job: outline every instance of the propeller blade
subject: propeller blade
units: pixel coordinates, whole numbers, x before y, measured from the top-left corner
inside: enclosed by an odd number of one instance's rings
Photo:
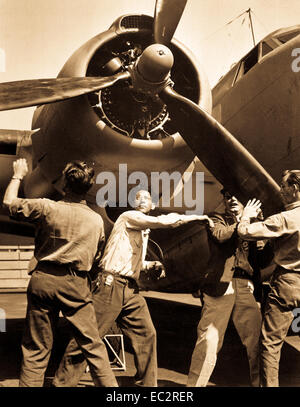
[[[203,163],[207,168],[226,189],[237,197],[241,202],[245,203],[251,198],[255,198],[260,199],[264,207],[263,209],[265,216],[282,210],[282,201],[279,192],[280,188],[274,180],[246,149],[241,145],[237,139],[210,115],[193,102],[177,93],[168,85],[160,94],[161,99],[166,103],[171,117],[183,138],[191,149]]]
[[[0,83],[0,111],[15,109],[33,106],[60,101],[100,90],[111,86],[120,80],[127,80],[131,75],[127,72],[121,72],[108,77],[73,77],[49,79],[38,79]]]
[[[154,39],[156,43],[167,45],[171,42],[173,36],[182,15],[187,2],[187,0],[157,0],[155,8],[154,25]]]

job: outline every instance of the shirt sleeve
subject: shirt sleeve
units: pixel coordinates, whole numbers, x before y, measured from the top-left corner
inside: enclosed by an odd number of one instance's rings
[[[287,231],[284,218],[282,214],[277,214],[267,218],[266,220],[261,222],[257,222],[250,224],[249,218],[242,218],[240,223],[238,227],[238,234],[243,238],[247,240],[251,240],[268,239],[277,238],[284,235]]]
[[[102,221],[102,225],[100,229],[100,233],[98,242],[97,251],[94,261],[95,263],[99,263],[100,260],[103,254],[104,249],[105,245],[105,235],[103,223]]]
[[[97,251],[91,268],[89,272],[89,276],[92,281],[95,281],[100,271],[100,261],[103,255],[105,244],[105,234],[103,225],[103,221],[102,224],[100,228],[100,233],[98,242]],[[96,287],[92,287],[92,291],[94,288]]]
[[[138,212],[127,214],[126,225],[128,228],[142,230],[147,228],[151,229],[164,228],[172,227],[176,227],[184,223],[183,216],[175,213],[167,214],[169,215],[152,216],[146,215],[141,212],[136,211]]]
[[[210,229],[211,235],[214,239],[220,243],[223,243],[229,240],[233,236],[236,231],[237,227],[237,223],[233,223],[232,225],[227,225],[224,220],[222,216],[218,215],[212,215],[211,218],[212,219],[214,223],[214,227]]]
[[[17,198],[12,201],[9,207],[10,214],[13,219],[22,221],[35,222],[41,219],[44,214],[44,207],[45,203],[43,199],[27,199]]]

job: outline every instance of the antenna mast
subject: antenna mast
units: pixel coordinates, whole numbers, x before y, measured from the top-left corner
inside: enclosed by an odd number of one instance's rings
[[[256,44],[254,34],[252,19],[251,14],[251,8],[250,8],[245,12],[249,13],[249,18],[251,30],[254,47]]]

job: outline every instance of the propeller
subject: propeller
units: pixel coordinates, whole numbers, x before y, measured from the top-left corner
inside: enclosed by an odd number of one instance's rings
[[[242,202],[246,202],[251,198],[256,198],[261,200],[264,205],[264,214],[268,215],[282,210],[282,201],[279,192],[280,188],[274,180],[246,149],[239,143],[237,139],[210,115],[193,102],[177,93],[171,86],[166,86],[160,93],[161,99],[167,104],[170,115],[181,135],[192,150],[219,182]]]
[[[187,2],[187,0],[157,0],[156,3],[154,21],[154,38],[156,43],[167,45],[171,42],[173,36],[182,15]]]
[[[32,80],[2,83],[0,87],[0,110],[7,110],[55,102],[104,89],[122,80],[131,79],[134,90],[148,94],[159,94],[162,100],[167,104],[170,115],[185,141],[213,175],[231,192],[238,197],[241,201],[245,201],[252,197],[258,198],[266,205],[264,209],[266,214],[280,210],[282,205],[278,185],[264,169],[244,147],[221,125],[211,116],[197,105],[174,91],[170,77],[170,72],[173,62],[173,57],[171,52],[165,45],[170,43],[185,7],[187,0],[156,0],[154,23],[154,38],[156,43],[147,48],[128,71],[118,73],[108,77],[80,77]]]
[[[9,110],[50,103],[60,101],[103,89],[113,85],[114,84],[119,81],[128,79],[131,75],[127,72],[121,72],[108,77],[76,77],[66,78],[44,79],[39,79],[19,81],[2,83],[0,87],[0,110]]]
[[[39,79],[9,82],[0,84],[0,111],[22,108],[55,102],[98,91],[114,85],[116,82],[128,79],[132,75],[128,72],[120,72],[114,75],[106,77],[73,77],[46,79]],[[156,42],[164,43],[168,44],[171,40],[178,24],[186,4],[187,0],[157,0],[155,8],[154,29],[154,37]]]

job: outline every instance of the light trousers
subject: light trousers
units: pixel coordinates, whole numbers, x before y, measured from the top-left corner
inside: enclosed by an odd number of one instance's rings
[[[231,317],[243,344],[246,348],[250,370],[250,384],[255,387],[260,385],[259,362],[259,342],[261,326],[261,313],[253,295],[253,284],[250,280],[238,278],[233,278],[224,294],[219,297],[213,297],[205,294],[203,299],[204,303],[202,310],[201,317],[197,330],[197,341],[192,356],[190,368],[188,376],[187,386],[198,387],[202,387],[206,386],[214,369],[217,359],[217,355],[223,344],[224,337],[230,317]]]

